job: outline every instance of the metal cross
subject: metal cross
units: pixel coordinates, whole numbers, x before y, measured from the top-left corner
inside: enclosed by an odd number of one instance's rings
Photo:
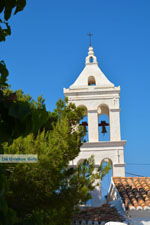
[[[92,38],[93,34],[89,32],[87,35],[89,36],[89,40],[90,42],[89,46],[92,46]]]

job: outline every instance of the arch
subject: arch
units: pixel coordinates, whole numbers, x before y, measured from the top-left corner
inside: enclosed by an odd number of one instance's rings
[[[102,158],[100,165],[103,163],[111,163],[109,164],[113,165],[112,159],[111,159],[107,157],[103,159]]]
[[[84,113],[84,115],[87,115],[87,111],[88,111],[86,106],[84,105],[80,105],[77,107],[83,109]]]
[[[106,104],[102,104],[98,106],[97,111],[99,115],[104,114],[105,114],[109,116],[109,106]]]
[[[107,157],[103,159],[100,164],[100,172],[101,174],[100,175],[102,183],[101,181],[101,187],[102,197],[106,196],[108,192],[108,190],[110,186],[111,180],[112,175],[113,177],[113,163],[111,159]]]
[[[88,86],[95,86],[96,85],[96,81],[94,76],[89,76],[88,79]]]
[[[94,62],[94,58],[91,56],[90,55],[89,62],[92,63]]]
[[[99,141],[110,141],[110,128],[109,124],[110,126],[109,121],[109,109],[108,105],[104,104],[100,104],[102,105],[99,105],[97,109],[98,117],[98,133]]]

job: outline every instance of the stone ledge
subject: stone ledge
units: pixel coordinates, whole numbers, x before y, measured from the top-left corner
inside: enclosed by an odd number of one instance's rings
[[[94,142],[86,142],[82,144],[81,149],[84,148],[99,147],[122,147],[126,144],[126,140],[122,140],[120,141],[108,141]]]

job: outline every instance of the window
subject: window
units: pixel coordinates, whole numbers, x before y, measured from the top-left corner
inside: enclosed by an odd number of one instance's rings
[[[103,177],[101,185],[102,197],[102,198],[106,196],[107,196],[108,192],[107,190],[109,189],[111,181],[111,177],[113,176],[113,164],[111,160],[112,159],[106,158],[104,158],[101,162],[99,172],[100,170],[100,175],[102,179]]]
[[[95,86],[96,84],[96,82],[94,76],[90,76],[88,79],[88,86]]]
[[[90,63],[93,63],[94,61],[93,57],[90,57],[89,60]]]

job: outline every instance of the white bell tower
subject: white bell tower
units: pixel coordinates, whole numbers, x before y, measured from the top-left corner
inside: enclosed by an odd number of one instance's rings
[[[125,141],[121,140],[120,127],[120,87],[115,87],[113,83],[110,82],[101,70],[98,65],[97,59],[94,54],[93,47],[90,46],[85,62],[85,67],[74,83],[67,89],[64,88],[64,95],[68,98],[69,102],[73,102],[77,106],[83,106],[86,108],[88,121],[88,141],[81,146],[81,150],[79,155],[72,163],[73,166],[77,165],[79,161],[83,159],[88,158],[92,155],[94,155],[95,163],[95,167],[100,166],[101,162],[105,160],[110,160],[112,164],[113,176],[125,177],[124,149]],[[109,119],[110,133],[110,139],[106,141],[102,141],[99,137],[100,136],[98,128],[100,124],[98,120],[98,117],[103,114],[107,115]],[[95,201],[97,201],[93,205],[97,206],[98,202],[98,195]]]

